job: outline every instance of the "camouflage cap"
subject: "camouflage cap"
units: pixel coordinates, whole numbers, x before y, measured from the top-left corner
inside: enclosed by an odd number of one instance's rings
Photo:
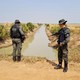
[[[20,21],[19,20],[15,20],[15,23],[20,23]]]
[[[63,24],[67,22],[66,20],[62,19],[60,21],[59,19],[59,24]]]

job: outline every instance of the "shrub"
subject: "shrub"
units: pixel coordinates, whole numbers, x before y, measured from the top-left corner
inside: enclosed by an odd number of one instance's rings
[[[10,37],[10,29],[13,24],[14,23],[3,23],[5,24],[0,24],[0,41],[3,41]],[[24,33],[27,34],[29,30],[30,31],[33,31],[34,28],[38,27],[38,24],[35,25],[30,22],[26,24],[22,23],[21,25]],[[39,23],[39,25],[40,25],[40,24]]]
[[[33,32],[33,30],[35,26],[30,22],[28,24],[27,22],[27,27],[28,25],[29,30]]]
[[[50,28],[50,31],[53,33],[58,32],[60,28],[58,26],[54,26]]]
[[[0,41],[5,40],[8,36],[8,35],[7,31],[3,25],[0,25]]]
[[[22,26],[23,32],[25,33],[29,32],[27,31],[29,30],[27,25],[25,24],[21,24]]]

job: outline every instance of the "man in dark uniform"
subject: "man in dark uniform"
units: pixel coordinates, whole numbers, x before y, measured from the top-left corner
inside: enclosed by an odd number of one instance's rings
[[[24,31],[23,33],[22,29],[20,25],[20,21],[19,20],[15,20],[15,24],[11,27],[10,32],[10,37],[12,38],[13,48],[13,61],[17,61],[15,60],[20,61],[21,61],[21,54],[22,44],[25,38]]]
[[[61,69],[62,67],[62,62],[64,59],[64,67],[63,72],[67,72],[68,68],[68,43],[70,40],[70,32],[69,28],[66,27],[66,22],[68,22],[63,19],[62,18],[59,22],[59,25],[61,29],[56,33],[52,35],[58,35],[58,42],[57,40],[58,44],[56,45],[54,45],[54,47],[58,45],[58,60],[59,64],[58,65],[53,68],[55,69]]]

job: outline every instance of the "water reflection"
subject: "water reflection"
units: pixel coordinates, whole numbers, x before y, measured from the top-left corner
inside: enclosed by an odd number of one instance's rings
[[[48,47],[48,43],[49,43],[49,41],[47,36],[45,32],[45,27],[43,26],[36,32],[35,36],[33,37],[34,38],[33,40],[32,43],[29,44],[30,45],[25,47],[26,48],[26,50],[24,50],[23,55],[25,55],[25,56],[39,56],[39,57],[45,57],[51,60],[55,60],[56,59],[56,54],[55,51],[52,48]],[[27,47],[27,48],[26,47]]]

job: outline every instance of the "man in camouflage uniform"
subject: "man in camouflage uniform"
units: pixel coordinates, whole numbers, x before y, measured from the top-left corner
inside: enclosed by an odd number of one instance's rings
[[[70,32],[69,28],[66,27],[66,22],[68,22],[63,19],[62,18],[59,22],[59,25],[61,29],[56,33],[52,35],[58,35],[58,42],[57,40],[58,44],[56,45],[54,45],[54,47],[58,45],[58,60],[59,64],[58,65],[53,68],[55,69],[61,69],[62,67],[62,62],[64,59],[64,67],[63,72],[67,72],[68,68],[68,43],[70,40]]]
[[[11,27],[10,32],[10,37],[12,38],[13,48],[13,61],[17,61],[15,60],[20,61],[21,61],[21,54],[22,44],[25,38],[24,31],[23,33],[22,29],[20,25],[20,21],[19,20],[15,20],[15,24]]]

